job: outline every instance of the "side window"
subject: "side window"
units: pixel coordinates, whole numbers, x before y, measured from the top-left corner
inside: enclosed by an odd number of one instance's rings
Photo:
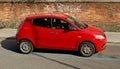
[[[52,28],[59,29],[65,29],[69,24],[70,26],[70,24],[63,20],[54,18],[52,20]]]
[[[34,25],[44,27],[50,28],[51,26],[51,19],[49,18],[39,18],[37,19],[33,19],[32,22]]]

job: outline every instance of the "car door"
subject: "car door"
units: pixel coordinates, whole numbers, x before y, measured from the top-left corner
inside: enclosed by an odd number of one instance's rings
[[[53,41],[51,40],[53,35],[51,35],[51,33],[53,30],[51,27],[51,18],[38,18],[33,20],[34,28],[36,32],[35,31],[36,35],[36,43],[38,48],[51,48],[52,46]]]
[[[76,49],[77,43],[78,39],[79,41],[78,35],[79,37],[79,32],[77,31],[75,27],[74,27],[66,21],[61,19],[56,18],[52,18],[52,29],[53,29],[51,34],[53,35],[51,39],[53,43],[52,46],[52,48],[66,50],[71,50]],[[67,29],[65,28],[69,28],[69,30]]]

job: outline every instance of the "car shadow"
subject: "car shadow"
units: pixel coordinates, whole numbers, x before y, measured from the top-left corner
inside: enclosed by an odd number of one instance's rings
[[[3,47],[5,49],[18,53],[20,53],[18,46],[17,46],[15,37],[9,37],[1,41],[1,47]],[[77,57],[78,53],[74,51],[69,51],[61,50],[57,50],[43,49],[35,49],[34,52],[41,53],[48,53],[61,54],[65,54],[76,55]]]
[[[1,43],[1,47],[3,47],[3,48],[17,53],[21,53],[20,52],[16,43],[15,37],[9,37],[7,38],[2,40]]]
[[[43,53],[47,53],[60,54],[66,54],[78,56],[78,53],[74,51],[72,51],[60,50],[48,49],[35,49],[34,53],[35,52],[36,52],[40,53],[38,52]]]

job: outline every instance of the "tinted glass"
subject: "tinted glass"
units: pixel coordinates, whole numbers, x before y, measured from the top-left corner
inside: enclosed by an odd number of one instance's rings
[[[46,27],[50,28],[51,26],[51,19],[49,18],[40,18],[38,19],[33,19],[32,23],[37,26]]]
[[[65,26],[66,28],[69,24],[67,22],[60,19],[53,18],[52,21],[52,28],[59,29],[65,29]]]

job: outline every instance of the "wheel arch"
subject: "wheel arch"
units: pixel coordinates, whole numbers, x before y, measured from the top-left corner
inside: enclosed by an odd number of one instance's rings
[[[19,45],[22,40],[26,40],[31,42],[33,46],[34,49],[36,45],[31,39],[25,38],[23,38],[18,41],[19,43]]]
[[[79,51],[79,49],[82,43],[87,42],[89,42],[93,44],[95,49],[95,54],[97,52],[96,49],[96,48],[95,44],[91,41],[86,40],[84,41],[83,41],[80,43],[78,45],[77,51]]]

